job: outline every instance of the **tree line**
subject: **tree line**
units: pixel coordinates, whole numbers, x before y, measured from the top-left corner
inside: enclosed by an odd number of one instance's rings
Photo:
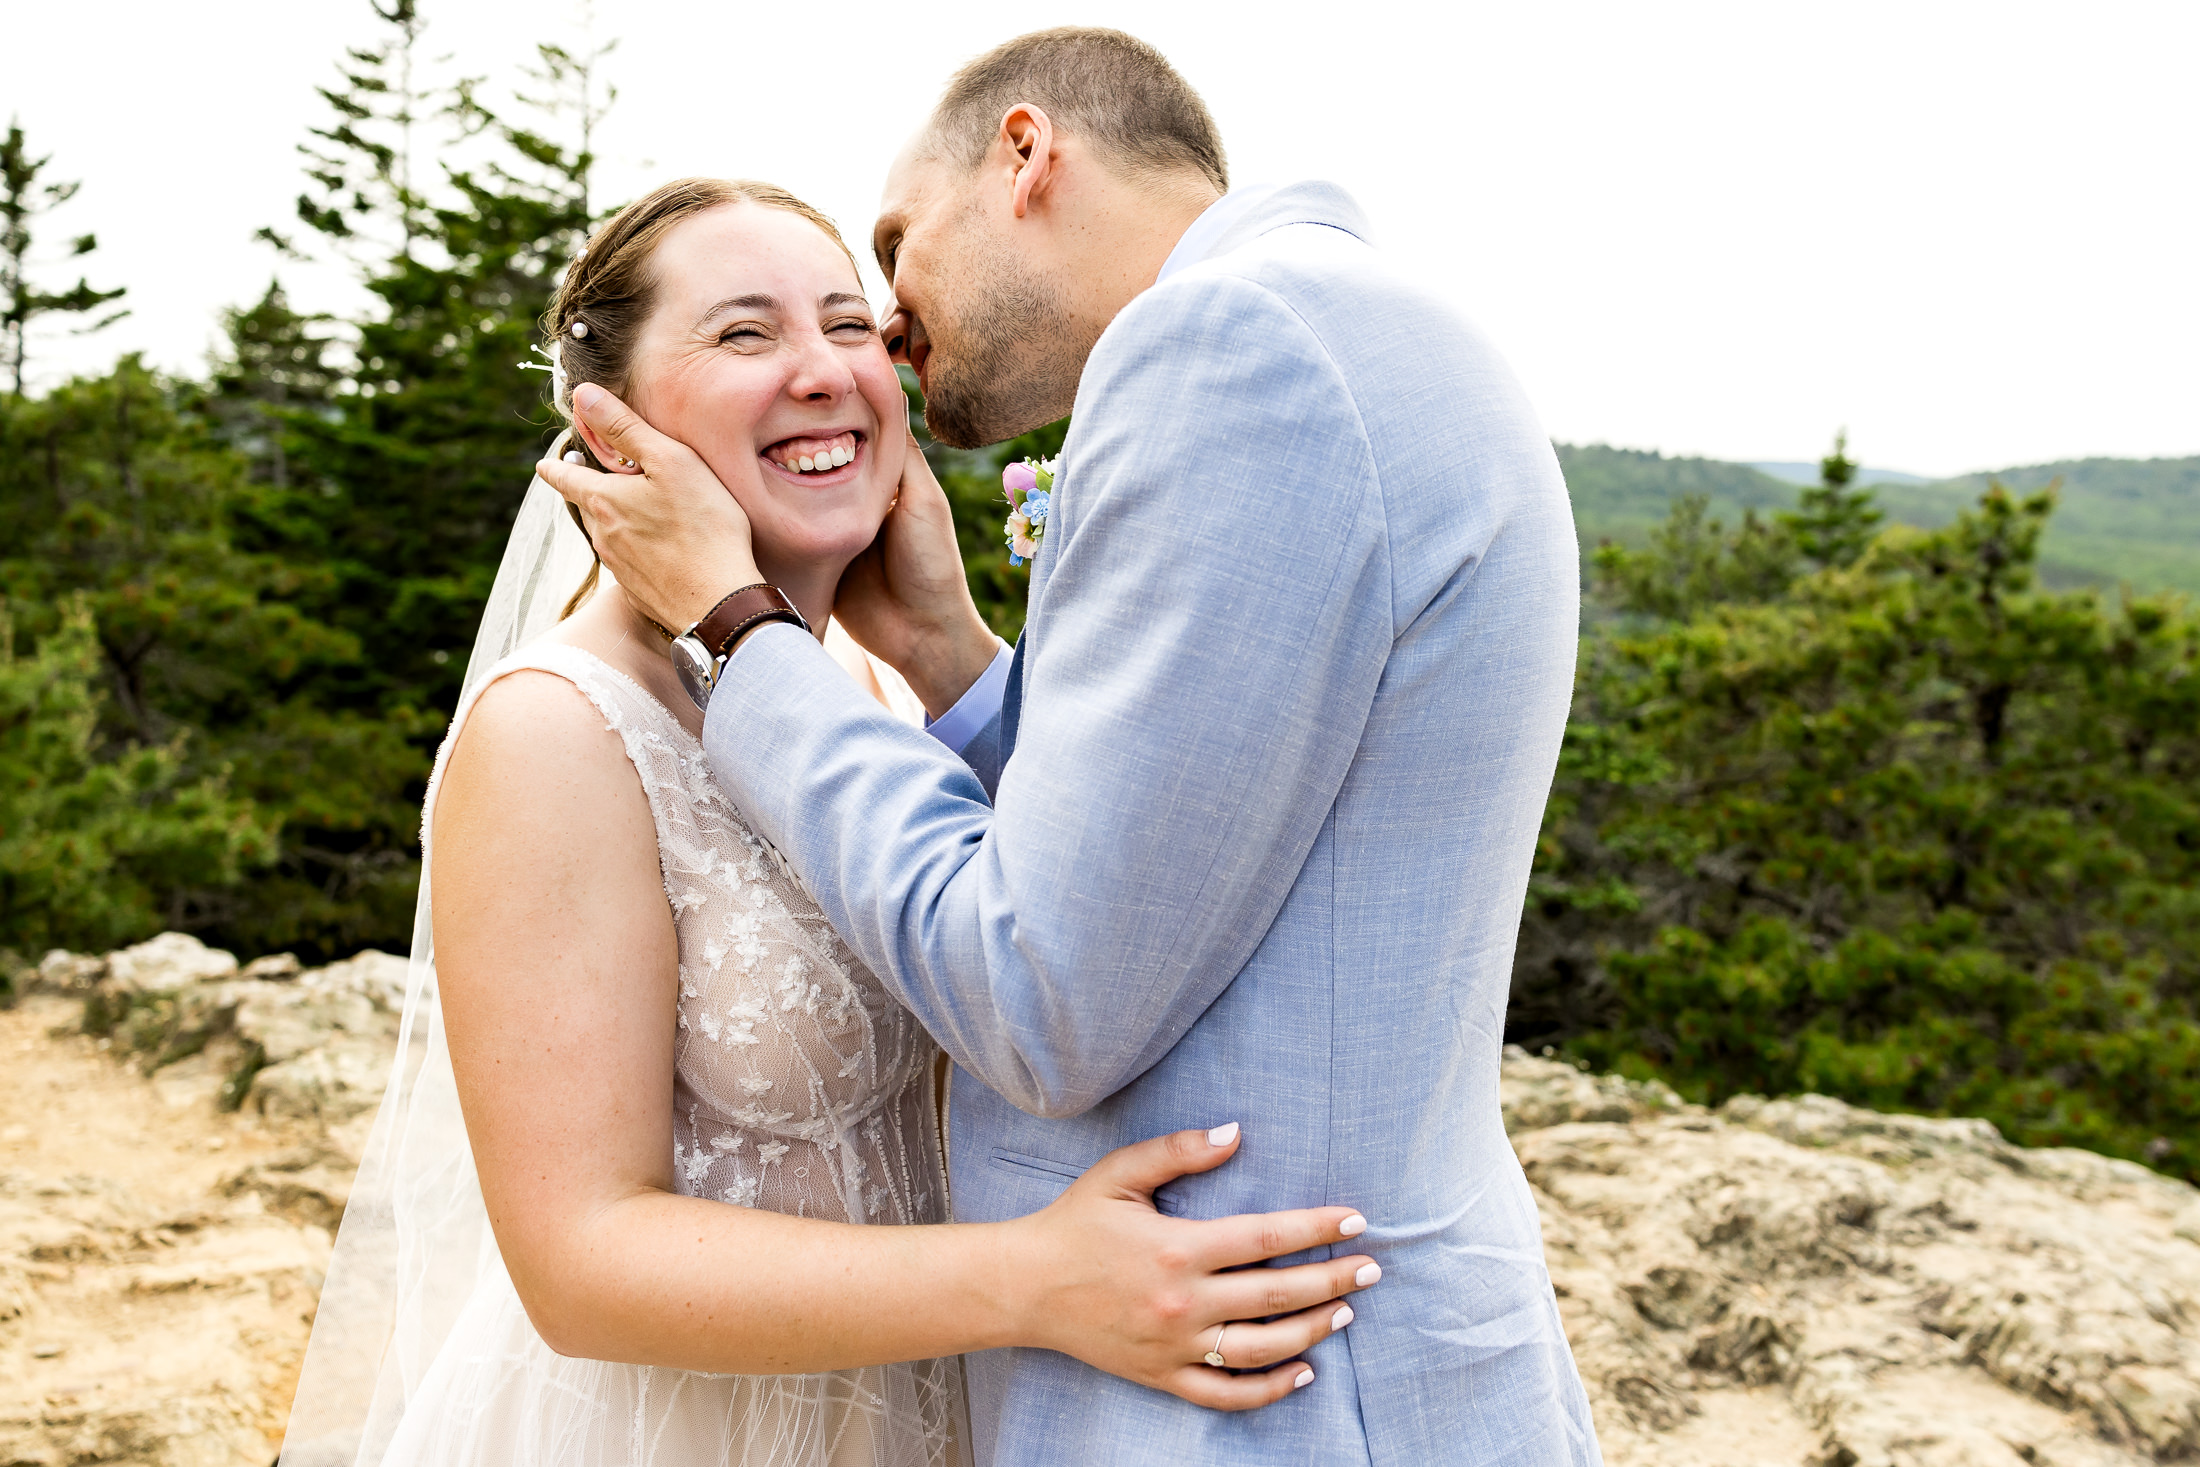
[[[1512,1015],[1519,1039],[1556,1045],[1601,1067],[1666,1079],[1694,1099],[1813,1090],[1878,1108],[1986,1117],[2024,1145],[2080,1145],[2200,1177],[2200,619],[2180,597],[2041,591],[2033,573],[2055,497],[1988,488],[1971,511],[1936,531],[1885,525],[1839,445],[1796,511],[1725,527],[1686,498],[1643,550],[1606,546],[1596,555],[1599,620],[1583,643],[1576,698],[1524,914]]]
[[[2033,574],[2053,498],[1988,490],[1958,522],[1933,532],[1886,525],[1839,444],[1795,510],[1723,525],[1687,496],[1644,548],[1599,550],[1574,708],[1523,918],[1510,1036],[1717,1100],[1741,1091],[1818,1090],[1877,1107],[1987,1116],[2020,1142],[2081,1144],[2200,1177],[2200,870],[2200,618],[2177,599],[2043,592]],[[421,796],[513,514],[556,424],[531,350],[558,276],[606,205],[590,191],[605,51],[542,46],[513,104],[492,106],[480,78],[424,84],[413,0],[376,0],[382,40],[345,55],[312,135],[295,219],[260,232],[279,260],[342,260],[358,272],[368,305],[343,320],[294,311],[279,283],[225,315],[222,347],[203,373],[163,373],[133,357],[41,392],[18,380],[37,321],[107,319],[120,293],[88,281],[42,290],[41,217],[69,195],[16,128],[0,161],[0,334],[14,391],[0,391],[0,974],[56,945],[96,951],[179,927],[246,956],[291,949],[310,962],[409,943]],[[1001,543],[1000,465],[1060,447],[1062,425],[976,454],[926,446],[954,502],[975,595],[1004,636],[1020,629],[1025,578]],[[87,236],[56,252],[74,274],[97,250]]]

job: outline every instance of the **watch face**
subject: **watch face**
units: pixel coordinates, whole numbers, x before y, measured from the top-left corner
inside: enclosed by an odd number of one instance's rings
[[[681,683],[699,709],[706,708],[714,680],[713,660],[707,649],[698,638],[690,635],[677,638],[670,645],[670,656]]]

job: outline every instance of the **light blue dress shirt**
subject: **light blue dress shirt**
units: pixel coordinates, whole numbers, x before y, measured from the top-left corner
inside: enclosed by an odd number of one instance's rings
[[[989,666],[953,706],[937,720],[927,719],[925,730],[955,754],[961,754],[979,731],[999,716],[1013,660],[1013,649],[1004,643]]]

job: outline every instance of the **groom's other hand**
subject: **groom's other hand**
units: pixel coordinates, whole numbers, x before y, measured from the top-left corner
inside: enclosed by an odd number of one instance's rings
[[[599,461],[614,466],[611,473],[598,472],[582,463],[546,459],[536,466],[541,477],[578,509],[595,549],[623,590],[660,624],[676,631],[690,627],[730,590],[764,580],[756,568],[749,522],[739,505],[701,458],[685,445],[652,429],[640,416],[601,386],[583,383],[572,391],[578,429]]]
[[[948,502],[911,432],[898,496],[872,545],[849,565],[839,585],[833,615],[857,642],[901,673],[935,720],[947,712],[992,664],[1001,643],[978,613],[968,587]]]

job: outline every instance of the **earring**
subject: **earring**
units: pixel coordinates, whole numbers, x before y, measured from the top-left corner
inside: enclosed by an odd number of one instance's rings
[[[618,461],[622,466],[630,468],[638,467],[637,462],[629,458],[621,457]]]

